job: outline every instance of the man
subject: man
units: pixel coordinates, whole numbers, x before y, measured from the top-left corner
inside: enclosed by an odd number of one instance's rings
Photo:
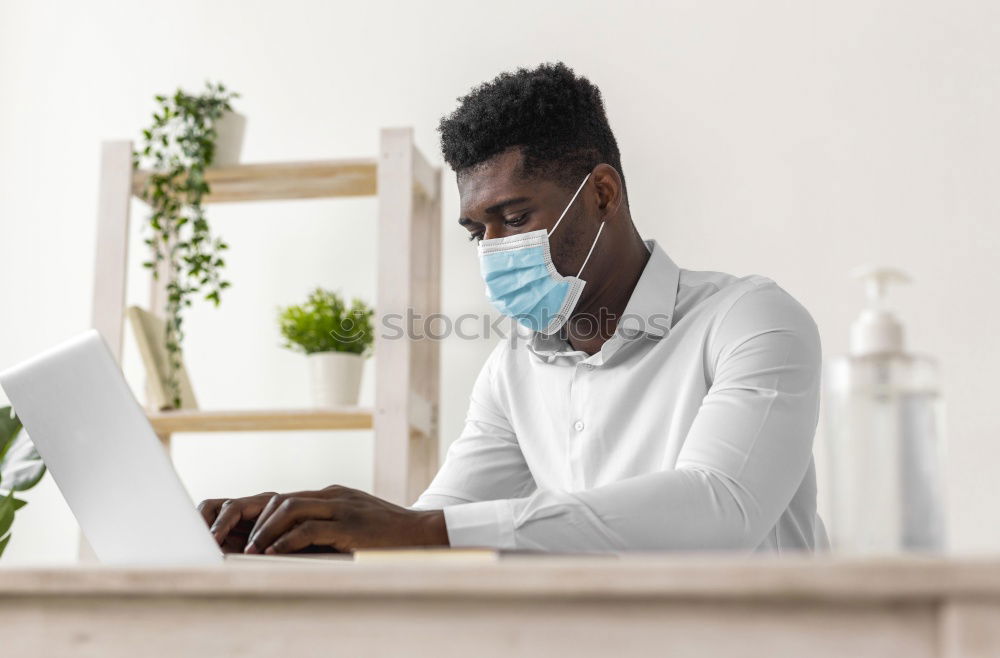
[[[599,89],[559,62],[502,74],[460,99],[460,106],[440,123],[444,158],[457,174],[462,213],[459,222],[475,240],[488,296],[495,307],[527,329],[496,345],[474,384],[465,426],[431,485],[409,509],[354,490],[335,486],[323,490],[202,502],[200,510],[225,549],[272,553],[322,549],[344,551],[373,546],[452,545],[552,551],[701,550],[783,551],[825,549],[829,545],[817,511],[812,446],[819,405],[820,340],[809,313],[769,278],[680,270],[655,241],[642,239],[633,225],[618,147],[607,121]]]

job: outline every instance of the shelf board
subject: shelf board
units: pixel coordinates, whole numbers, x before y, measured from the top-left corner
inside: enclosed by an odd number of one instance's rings
[[[372,425],[372,413],[370,409],[358,407],[314,408],[271,410],[189,410],[154,412],[147,414],[157,434],[169,434],[183,432],[235,432],[258,431],[370,429]]]
[[[314,161],[247,164],[207,169],[205,177],[212,191],[202,200],[206,203],[290,199],[320,198],[375,195],[377,190],[377,163],[375,159],[360,158]],[[147,170],[135,170],[132,179],[132,194],[139,198],[151,172]]]

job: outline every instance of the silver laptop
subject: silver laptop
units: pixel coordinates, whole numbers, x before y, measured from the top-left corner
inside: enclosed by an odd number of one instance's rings
[[[75,516],[87,540],[102,563],[116,565],[216,565],[229,558],[316,562],[306,557],[223,554],[175,472],[169,458],[100,334],[92,329],[1,373],[0,384]]]

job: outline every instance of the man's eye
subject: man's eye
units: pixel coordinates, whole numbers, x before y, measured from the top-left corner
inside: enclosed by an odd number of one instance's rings
[[[505,224],[509,226],[518,226],[524,223],[527,219],[530,214],[531,213],[527,212],[517,217],[505,220]]]
[[[478,241],[482,239],[484,235],[480,232],[475,232],[470,235],[468,239],[471,241]]]

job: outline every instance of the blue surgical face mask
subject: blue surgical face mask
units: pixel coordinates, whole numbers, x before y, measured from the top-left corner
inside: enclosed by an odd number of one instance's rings
[[[478,251],[482,276],[485,282],[487,297],[499,312],[512,317],[529,329],[548,335],[555,333],[567,320],[578,302],[586,282],[579,278],[596,245],[604,226],[602,222],[584,262],[576,276],[562,276],[556,269],[551,257],[550,239],[589,177],[588,173],[550,232],[542,229],[507,237],[478,241]]]

